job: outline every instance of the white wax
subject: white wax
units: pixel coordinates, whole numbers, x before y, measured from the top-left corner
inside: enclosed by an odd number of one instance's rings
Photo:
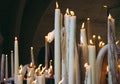
[[[71,84],[75,84],[75,77],[74,68],[75,64],[74,66],[75,61],[74,63],[75,59],[75,55],[74,57],[75,53],[75,45],[74,45],[76,41],[76,34],[75,36],[76,32],[76,16],[71,16],[70,19],[70,32],[69,45],[69,70],[68,74],[69,72],[68,76],[69,75],[68,79],[68,83]]]
[[[55,61],[54,65],[55,64],[54,68],[55,74],[55,84],[57,84],[60,80],[61,74],[60,67],[61,65],[60,60],[60,55],[61,57],[60,52],[60,34],[61,36],[60,29],[61,27],[60,22],[61,24],[60,17],[60,13],[61,15],[60,10],[61,9],[55,9],[55,24],[54,22],[55,30],[55,43],[54,48],[55,46],[54,50],[54,54],[55,52],[54,57],[54,63]]]
[[[45,79],[44,75],[40,75],[42,76],[36,76],[37,83],[35,84],[45,84]]]
[[[31,77],[27,77],[27,84],[31,84],[32,82]]]
[[[7,81],[8,78],[8,56],[6,54],[6,70],[5,77]]]
[[[91,82],[90,80],[91,84],[96,84],[96,78],[95,77],[96,73],[95,75],[96,70],[95,66],[96,68],[96,50],[94,45],[89,45],[88,48],[88,54],[89,60],[89,64],[91,68],[90,78]]]
[[[83,44],[87,45],[87,41],[86,32],[85,28],[81,28],[83,29],[80,29],[80,38],[81,44]]]
[[[13,62],[14,62],[13,59],[14,61],[13,56],[13,51],[11,51],[11,77],[15,76],[14,75],[14,70],[13,65],[14,67]]]
[[[19,62],[18,49],[18,42],[17,37],[15,37],[14,46],[14,64],[15,64],[14,69],[14,73],[16,76],[18,72]]]
[[[1,65],[1,79],[2,83],[4,79],[4,64],[5,56],[6,55],[2,54]]]
[[[34,72],[35,72],[34,68],[32,68],[28,67],[28,73],[32,73],[30,74],[31,78],[31,81],[35,80],[34,79]]]
[[[15,78],[14,82],[15,80],[15,84],[23,84],[23,80],[22,75],[16,75]]]

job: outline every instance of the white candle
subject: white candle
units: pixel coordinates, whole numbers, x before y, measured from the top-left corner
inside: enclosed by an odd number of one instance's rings
[[[1,65],[1,82],[5,81],[4,80],[4,62],[5,56],[6,55],[2,54]]]
[[[31,84],[32,82],[31,75],[31,71],[30,71],[27,76],[27,84]]]
[[[7,81],[8,78],[8,56],[6,54],[6,70],[5,77]]]
[[[66,42],[66,58],[65,56],[66,62],[67,73],[68,75],[68,69],[69,63],[68,59],[69,61],[69,35],[70,29],[69,31],[70,27],[69,29],[70,25],[70,18],[69,9],[67,7],[66,14],[64,16],[64,24],[65,28]],[[67,83],[66,82],[66,84],[67,84]]]
[[[69,74],[68,83],[71,84],[75,84],[75,77],[74,68],[75,64],[74,66],[75,61],[74,63],[75,59],[75,55],[74,57],[75,53],[75,45],[74,45],[76,41],[76,34],[75,36],[76,32],[76,16],[75,16],[73,11],[71,11],[71,15],[72,15],[70,18],[70,32],[69,45]]]
[[[61,27],[60,22],[61,24],[60,17],[60,13],[61,15],[60,10],[59,8],[58,10],[58,5],[56,1],[55,17],[55,24],[54,22],[55,29],[55,50],[54,48],[55,52],[54,50],[55,56],[54,61],[56,62],[54,63],[55,65],[54,69],[55,73],[55,84],[56,84],[60,81],[60,77],[61,73],[60,68],[61,64],[60,66],[60,34],[61,36],[60,29]]]
[[[87,84],[91,84],[90,77],[90,64],[89,66],[86,62],[84,66],[86,68],[85,77],[85,82],[83,83]]]
[[[36,76],[36,83],[39,84],[45,84],[45,76],[43,74],[40,76]]]
[[[15,37],[14,46],[14,61],[15,65],[14,68],[14,74],[15,76],[18,72],[19,62],[18,49],[18,42],[17,37]]]
[[[34,58],[33,47],[29,48],[31,49],[31,60],[34,65]]]
[[[11,51],[11,77],[15,76],[14,75],[14,70],[13,65],[14,67],[13,63],[13,59],[14,61],[13,56],[13,51]]]
[[[95,72],[96,67],[95,69],[96,63],[96,50],[95,45],[88,45],[88,51],[89,63],[91,67],[91,71],[90,76],[91,80],[90,78],[91,82],[91,84],[96,84],[96,83],[95,80],[96,82],[95,74],[96,70]],[[91,44],[93,44],[92,41]],[[90,39],[90,41],[91,41],[91,40]]]
[[[87,45],[87,40],[86,35],[86,31],[84,27],[84,23],[82,23],[82,28],[80,30],[80,38],[81,44],[83,44]]]

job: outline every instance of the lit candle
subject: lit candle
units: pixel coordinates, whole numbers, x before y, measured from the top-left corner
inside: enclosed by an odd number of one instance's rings
[[[14,75],[14,68],[13,65],[14,67],[13,63],[14,65],[13,61],[14,63],[13,59],[14,61],[13,56],[13,51],[11,51],[11,77],[15,76]]]
[[[18,49],[18,42],[17,37],[15,37],[14,46],[14,62],[15,66],[14,67],[14,74],[16,75],[18,72],[19,62]]]
[[[91,79],[90,84],[96,84],[95,79],[96,81],[95,74],[96,70],[95,72],[96,67],[95,69],[96,63],[96,51],[95,44],[94,46],[92,40],[90,40],[90,44],[92,45],[88,45],[88,53],[89,63],[91,67],[91,69],[90,78],[91,78],[90,81]]]
[[[34,58],[33,47],[30,48],[31,52],[31,60],[34,65]]]
[[[86,69],[85,76],[85,80],[84,84],[91,84],[90,75],[90,64],[89,66],[86,62],[84,65],[84,66]]]
[[[2,54],[1,65],[1,82],[5,81],[4,80],[4,64],[5,56],[6,55]]]
[[[80,38],[81,44],[85,44],[86,45],[87,44],[86,31],[84,27],[84,24],[86,23],[82,23],[82,26],[80,30]]]
[[[6,70],[5,77],[7,81],[8,78],[8,56],[6,54]]]
[[[55,59],[54,57],[55,64],[54,62],[55,66],[54,68],[55,74],[55,84],[59,83],[57,82],[60,81],[60,78],[61,76],[60,77],[61,73],[60,69],[61,70],[60,68],[61,66],[60,63],[61,65],[60,60],[60,37],[61,33],[60,32],[61,25],[60,22],[61,24],[60,17],[60,13],[61,15],[60,10],[58,7],[58,3],[56,2],[55,16],[55,21],[54,25],[55,29],[55,47],[54,45],[55,49],[54,48],[55,52],[54,50],[55,55]]]
[[[75,60],[75,55],[74,57],[75,53],[75,47],[76,37],[75,33],[76,35],[76,16],[75,16],[73,11],[71,11],[71,15],[72,15],[70,18],[70,32],[69,45],[69,68],[68,66],[69,70],[68,74],[69,72],[68,76],[69,75],[68,79],[68,83],[71,84],[75,84],[75,77],[74,68],[75,64],[74,66]]]
[[[31,84],[32,83],[31,76],[31,71],[30,71],[27,76],[27,84]]]
[[[91,33],[92,29],[90,27],[90,18],[87,18],[87,41],[90,41],[88,40],[92,38],[92,31]],[[88,43],[89,45],[89,42]]]
[[[62,64],[63,68],[62,69],[64,69],[64,70],[62,70],[62,77],[64,77],[65,80],[63,81],[63,84],[68,84],[68,78],[67,77],[68,77],[68,72],[69,72],[68,66],[69,67],[69,61],[68,61],[69,60],[69,32],[70,32],[70,13],[69,13],[69,9],[67,8],[65,15],[64,15],[65,36],[66,36],[65,48],[66,49],[65,52],[66,52],[66,55],[64,56],[63,61],[64,62],[63,65]],[[65,68],[64,68],[65,67]]]
[[[93,44],[96,45],[96,35],[94,35],[92,36],[93,42]]]

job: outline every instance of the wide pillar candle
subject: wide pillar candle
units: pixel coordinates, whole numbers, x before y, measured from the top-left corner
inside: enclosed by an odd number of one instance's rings
[[[56,6],[57,6],[55,10],[55,20],[54,24],[55,30],[55,43],[54,48],[55,46],[54,51],[54,57],[55,55],[54,60],[55,64],[54,62],[55,66],[54,65],[55,76],[55,84],[56,84],[60,81],[61,73],[60,69],[61,70],[60,68],[61,66],[60,57],[61,59],[60,54],[60,33],[61,35],[60,30],[61,27],[60,22],[61,24],[60,17],[60,13],[61,15],[60,10],[59,8],[58,10],[58,5],[56,2]]]

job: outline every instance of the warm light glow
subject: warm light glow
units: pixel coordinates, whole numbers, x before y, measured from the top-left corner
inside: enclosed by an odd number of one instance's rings
[[[57,10],[59,6],[58,3],[59,2],[56,2],[56,6]]]
[[[27,77],[30,77],[31,75],[31,70],[27,75]]]
[[[85,24],[83,21],[81,29],[82,28],[83,29]]]
[[[33,49],[33,47],[29,47],[31,48],[32,51]]]
[[[48,37],[50,37],[48,35],[50,34],[46,35],[48,36],[45,36],[45,39],[48,43],[49,39]]]
[[[107,8],[107,5],[103,5],[104,8]]]
[[[116,45],[120,42],[118,41],[120,40],[116,41]]]
[[[21,66],[20,64],[18,73],[19,75],[22,74],[22,65]]]
[[[64,82],[64,76],[61,81],[60,80],[58,84],[62,84],[63,80]]]
[[[106,69],[108,73],[109,70],[108,65]]]
[[[69,8],[67,8],[66,11],[66,15],[69,15]]]
[[[74,13],[74,11],[70,11],[71,16],[72,16],[76,15]]]
[[[88,63],[85,63],[84,66],[85,68],[88,67]]]
[[[40,69],[41,71],[42,64],[39,64],[38,69]]]
[[[17,39],[17,37],[15,37],[15,42]]]
[[[32,61],[30,64],[30,67],[34,66],[33,65]]]
[[[90,42],[89,40],[90,44],[93,44],[93,42],[90,38]]]
[[[109,13],[108,19],[112,19],[111,13],[110,15]]]
[[[91,20],[89,19],[91,18],[87,18],[87,21]]]
[[[96,35],[95,35],[92,36],[94,40],[96,37]]]
[[[13,53],[13,51],[10,52]]]
[[[98,36],[98,40],[101,40],[102,39],[101,36]]]
[[[119,70],[120,68],[120,63],[118,66]]]

